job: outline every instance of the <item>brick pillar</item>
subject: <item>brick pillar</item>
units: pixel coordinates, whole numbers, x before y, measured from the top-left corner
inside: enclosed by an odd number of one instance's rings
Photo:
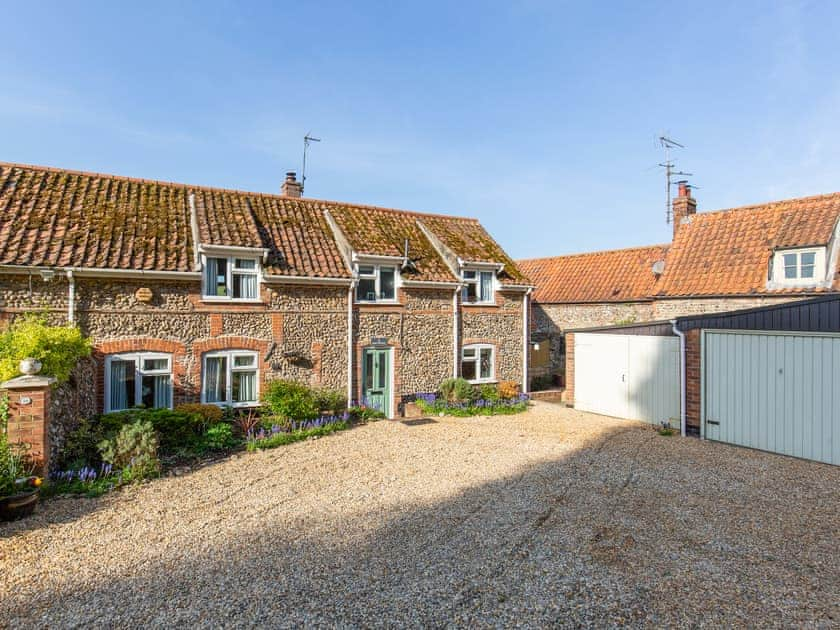
[[[563,394],[563,401],[569,403],[574,403],[574,370],[575,366],[574,347],[574,333],[567,333],[565,336],[565,390]]]
[[[700,349],[700,329],[687,330],[685,335],[686,397],[686,434],[700,435],[701,378],[700,367],[701,354]]]
[[[27,453],[36,465],[38,472],[45,475],[49,469],[49,415],[51,386],[55,381],[53,377],[33,376],[22,376],[3,383],[0,386],[9,399],[8,440],[10,444],[26,444]]]

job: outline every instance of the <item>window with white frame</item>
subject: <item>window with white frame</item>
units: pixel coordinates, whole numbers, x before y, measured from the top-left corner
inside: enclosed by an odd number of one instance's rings
[[[172,408],[172,359],[170,354],[142,352],[108,355],[105,362],[105,412],[111,412],[124,410],[139,406],[150,408]]]
[[[392,266],[373,265],[357,265],[358,281],[356,295],[357,302],[391,302],[396,301],[396,267]]]
[[[473,383],[493,381],[495,377],[494,360],[494,346],[487,344],[473,344],[462,347],[461,370],[461,377]]]
[[[203,289],[203,297],[215,299],[254,300],[259,299],[259,266],[257,260],[253,258],[225,257],[213,257],[207,256],[205,259]]]
[[[204,403],[235,406],[248,406],[256,404],[259,396],[258,385],[258,353],[250,351],[234,350],[230,351],[218,351],[206,353],[203,358],[202,383],[201,398]]]
[[[463,284],[462,295],[462,302],[467,304],[490,303],[494,303],[494,273],[491,271],[481,271],[473,269],[465,269],[462,273],[462,280]]]
[[[820,247],[816,248],[783,250],[775,252],[773,263],[773,279],[779,284],[808,285],[813,285],[825,280],[825,248]]]

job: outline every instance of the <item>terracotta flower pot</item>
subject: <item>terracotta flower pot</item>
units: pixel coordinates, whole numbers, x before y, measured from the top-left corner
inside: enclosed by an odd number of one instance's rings
[[[22,492],[0,499],[0,520],[9,521],[28,516],[32,514],[38,501],[38,490],[34,489],[24,492]]]

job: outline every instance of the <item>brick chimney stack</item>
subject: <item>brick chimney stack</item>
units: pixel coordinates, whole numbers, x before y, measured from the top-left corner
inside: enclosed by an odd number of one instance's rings
[[[680,226],[683,222],[688,222],[690,216],[695,214],[697,209],[697,202],[691,195],[691,187],[689,183],[683,180],[678,182],[678,193],[677,197],[673,199],[672,208],[673,236],[675,237]]]
[[[302,189],[302,184],[296,180],[296,174],[294,171],[286,172],[286,177],[281,187],[281,194],[286,197],[299,198],[301,197]]]

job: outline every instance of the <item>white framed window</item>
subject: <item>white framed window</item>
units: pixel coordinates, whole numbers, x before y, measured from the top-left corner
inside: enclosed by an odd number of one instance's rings
[[[259,299],[259,265],[257,259],[251,258],[205,256],[204,261],[203,288],[202,292],[203,297],[215,300],[244,300],[253,301]]]
[[[203,357],[201,399],[203,403],[217,404],[224,406],[253,406],[259,402],[258,354],[252,351],[236,350],[206,352]]]
[[[464,269],[462,273],[462,280],[463,284],[462,295],[462,302],[468,304],[483,304],[495,302],[494,293],[494,273],[491,271],[482,271],[474,269]]]
[[[395,266],[371,264],[369,265],[361,264],[357,266],[358,280],[356,295],[356,302],[396,302],[397,271]]]
[[[461,366],[461,376],[472,383],[491,382],[495,380],[495,363],[494,358],[495,350],[494,346],[487,344],[472,344],[466,345],[462,348]]]
[[[147,352],[108,355],[105,360],[105,412],[121,411],[142,405],[147,408],[172,408],[172,359],[170,354]]]
[[[779,284],[804,286],[815,285],[825,281],[825,247],[782,250],[775,252],[773,262],[773,280]]]

